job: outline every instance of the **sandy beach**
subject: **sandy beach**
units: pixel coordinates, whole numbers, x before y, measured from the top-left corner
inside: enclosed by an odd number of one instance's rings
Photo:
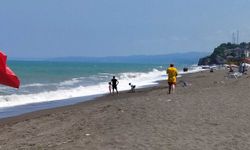
[[[161,81],[157,86],[137,90],[136,93],[123,92],[118,95],[109,95],[98,98],[94,100],[69,106],[35,112],[15,117],[8,118],[0,120],[0,149],[6,150],[23,149],[48,149],[110,150],[171,150],[244,150],[249,149],[250,145],[250,75],[244,75],[237,79],[226,77],[228,71],[224,70],[217,70],[212,73],[207,71],[193,74],[188,74],[178,79],[179,83],[182,80],[187,82],[189,86],[183,88],[182,83],[177,84],[177,88],[174,94],[167,94],[167,85],[166,81]]]

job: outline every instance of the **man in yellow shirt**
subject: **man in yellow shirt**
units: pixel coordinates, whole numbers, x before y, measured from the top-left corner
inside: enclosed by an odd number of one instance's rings
[[[172,89],[172,92],[175,88],[176,82],[176,80],[178,73],[177,69],[175,68],[173,64],[170,64],[170,66],[167,70],[166,73],[167,71],[168,78],[169,90],[169,94],[170,94]]]

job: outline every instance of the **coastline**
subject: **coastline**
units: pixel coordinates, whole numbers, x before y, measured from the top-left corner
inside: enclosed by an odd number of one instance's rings
[[[110,96],[110,95],[107,91],[107,93],[93,95],[89,96],[79,97],[69,98],[71,99],[60,100],[44,102],[36,103],[32,103],[24,105],[16,106],[7,108],[7,112],[9,112],[0,117],[0,122],[1,124],[1,120],[8,120],[11,118],[19,117],[20,116],[24,116],[28,115],[28,116],[33,116],[33,115],[33,113],[42,112],[48,110],[75,105],[88,102],[89,101],[94,101],[99,99],[102,98],[107,99],[103,97]],[[160,80],[156,80],[152,82],[152,83],[148,85],[144,85],[135,89],[138,91],[143,91],[148,89],[155,88],[160,85],[163,84],[161,83],[167,81],[162,79]],[[180,71],[181,72],[179,76],[178,75],[178,79],[181,79],[183,75],[191,74],[201,72],[206,70],[192,70],[188,72],[184,72]],[[128,93],[129,91],[128,89],[118,92],[121,94]],[[163,74],[163,78],[165,78],[168,76],[164,75]],[[18,110],[19,111],[16,111],[14,110]],[[18,109],[22,108],[21,109],[21,110]],[[12,111],[13,108],[14,111],[13,111]],[[32,115],[30,115],[28,114],[32,114]],[[6,108],[2,108],[5,109],[6,109]],[[26,110],[29,109],[31,110]]]
[[[122,92],[118,95],[106,95],[93,100],[73,105],[39,111],[0,120],[1,130],[0,145],[2,149],[184,149],[233,149],[247,149],[250,143],[249,137],[250,135],[250,120],[248,116],[250,113],[250,103],[246,97],[250,96],[248,91],[250,80],[249,76],[245,75],[238,79],[229,79],[225,77],[227,71],[223,70],[216,70],[213,74],[207,71],[191,74],[186,74],[178,79],[189,83],[189,87],[183,87],[179,82],[175,94],[167,95],[167,85],[166,81],[160,81],[157,86],[139,89],[134,93]]]
[[[89,97],[91,98],[86,98],[86,100],[78,102],[74,102],[71,104],[63,105],[61,106],[44,109],[34,111],[12,116],[1,118],[0,119],[0,126],[4,126],[6,124],[11,124],[15,123],[29,119],[31,119],[45,115],[47,115],[56,111],[63,111],[67,109],[73,109],[77,106],[80,105],[82,105],[78,107],[91,107],[91,105],[95,105],[97,103],[101,103],[104,101],[114,100],[114,99],[118,98],[118,99],[126,97],[137,96],[142,93],[147,92],[150,90],[152,90],[164,87],[165,88],[167,88],[167,84],[165,85],[163,84],[167,81],[163,80],[158,80],[160,81],[154,81],[158,84],[149,85],[138,88],[137,88],[135,93],[130,93],[129,90],[120,91],[118,95],[116,94],[109,94],[109,93],[90,96]],[[36,104],[39,105],[39,103],[34,103],[36,106]],[[80,98],[76,98],[76,99],[80,99],[81,97]]]
[[[0,119],[10,117],[17,116],[28,113],[37,111],[70,105],[72,105],[83,102],[92,100],[98,97],[105,96],[103,95],[109,94],[105,84],[102,81],[100,87],[99,82],[95,88],[101,89],[102,93],[98,89],[96,93],[92,91],[86,87],[88,89],[81,88],[72,90],[73,94],[69,93],[71,90],[65,91],[67,96],[71,97],[70,98],[51,100],[51,97],[55,98],[49,90],[47,93],[39,94],[31,94],[21,95],[23,94],[17,95],[13,94],[13,96],[9,96],[9,95],[1,97],[2,98],[0,112]],[[137,89],[146,88],[148,87],[157,86],[158,81],[165,80],[166,76],[163,71],[156,71],[156,76],[154,70],[142,75],[135,73],[134,76],[141,76],[148,75],[147,80],[144,76],[141,80],[136,79],[136,83],[134,79],[128,80],[127,79],[123,80],[121,79],[122,84],[119,88],[120,92],[125,91],[129,91],[130,88],[127,83],[131,82],[137,86]],[[200,71],[205,71],[200,68],[191,66],[191,69],[187,72],[179,71],[180,77],[185,74],[196,73]],[[93,94],[83,96],[79,96],[82,93],[87,93],[89,92]],[[62,92],[59,90],[55,91],[54,90],[54,94],[60,97],[57,92]],[[128,76],[133,77],[130,73],[124,73]],[[66,82],[74,82],[73,79]],[[40,86],[42,85],[37,84],[32,85],[32,86],[36,85]],[[47,96],[52,95],[49,97]],[[44,99],[41,101],[39,100]]]

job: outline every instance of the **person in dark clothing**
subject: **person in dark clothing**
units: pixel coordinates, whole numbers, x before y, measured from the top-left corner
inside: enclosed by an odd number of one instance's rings
[[[131,88],[130,92],[134,93],[135,92],[135,88],[137,86],[130,83],[129,84],[129,85]]]
[[[112,88],[114,94],[114,90],[116,90],[117,95],[118,93],[117,85],[119,84],[119,83],[117,79],[116,80],[114,75],[112,80],[111,78]]]

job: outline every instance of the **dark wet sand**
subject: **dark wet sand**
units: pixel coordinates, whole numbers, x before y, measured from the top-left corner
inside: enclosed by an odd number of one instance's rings
[[[134,93],[123,92],[118,95],[109,95],[98,98],[96,100],[58,108],[35,112],[15,117],[0,120],[0,149],[6,150],[23,149],[62,149],[69,150],[73,149],[86,150],[118,150],[122,149],[127,150],[179,150],[245,150],[250,149],[250,77],[245,75],[238,79],[226,78],[226,70],[220,70],[213,73],[204,72],[186,75],[178,80],[183,80],[192,85],[183,88],[181,83],[177,84],[177,88],[174,94],[167,95],[167,82],[162,80],[158,86],[138,90]]]

